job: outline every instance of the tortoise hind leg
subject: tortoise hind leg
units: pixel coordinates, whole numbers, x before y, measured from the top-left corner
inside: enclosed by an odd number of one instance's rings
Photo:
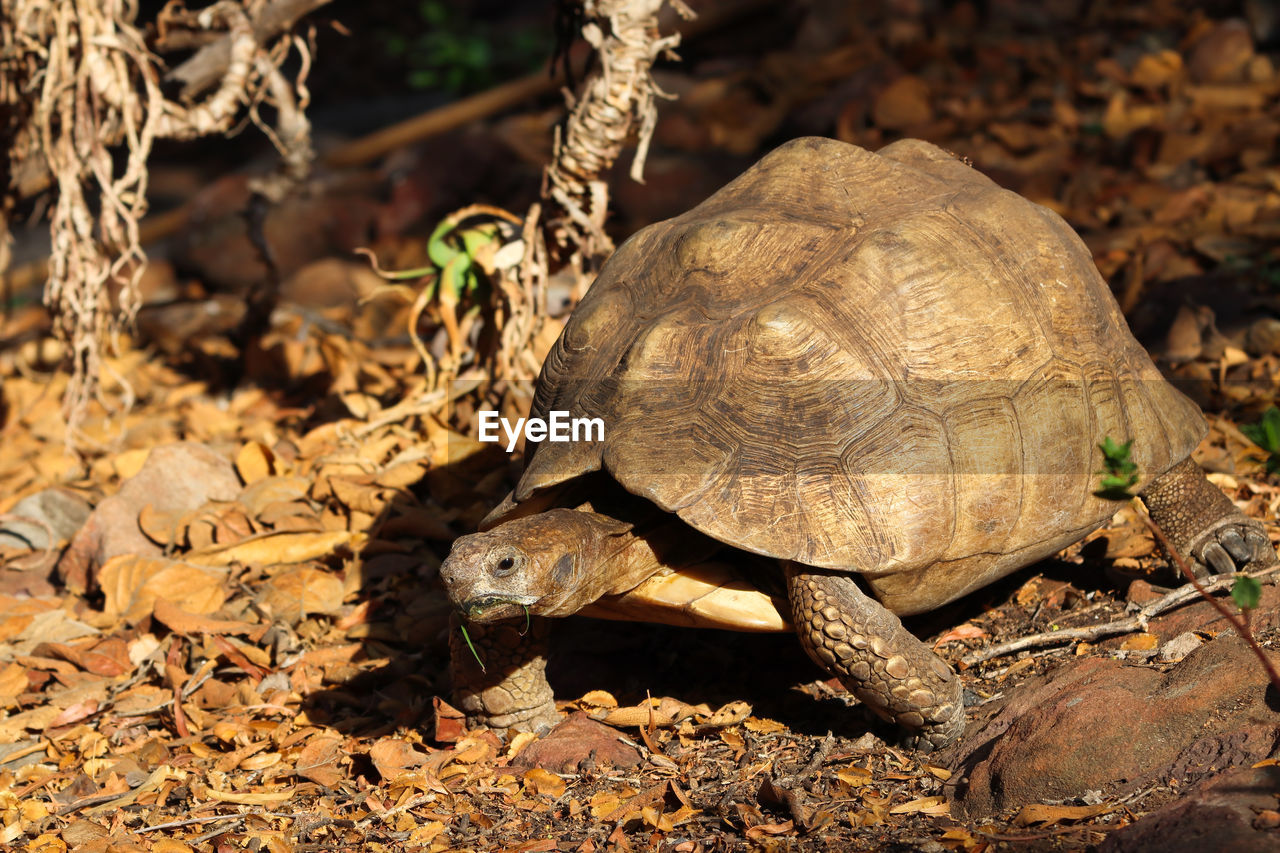
[[[787,568],[788,588],[796,631],[810,658],[840,679],[845,686],[880,716],[913,732],[918,747],[925,749],[941,748],[962,736],[965,723],[961,684],[949,666],[902,626],[900,619],[860,590],[853,577],[789,563]]]
[[[1226,573],[1247,569],[1251,570],[1277,564],[1277,557],[1261,524],[1243,514],[1222,491],[1212,484],[1193,460],[1187,459],[1153,481],[1140,495],[1151,517],[1162,529],[1175,549],[1190,559],[1193,571],[1202,576],[1211,572]]]
[[[497,730],[524,730],[536,732],[552,727],[559,722],[551,687],[545,676],[546,657],[549,646],[550,619],[533,617],[527,626],[524,619],[481,624],[466,622],[467,633],[475,650],[474,655],[462,634],[463,623],[458,614],[451,616],[450,647],[454,700],[466,715],[468,726],[484,725]]]

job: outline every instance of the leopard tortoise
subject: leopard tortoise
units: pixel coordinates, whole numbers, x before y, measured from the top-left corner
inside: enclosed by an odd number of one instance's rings
[[[502,728],[540,728],[558,719],[545,671],[549,619],[578,613],[749,630],[794,630],[811,658],[923,749],[946,745],[964,733],[960,680],[897,618],[939,607],[1081,539],[1112,517],[1117,505],[1094,495],[1102,438],[1133,439],[1142,500],[1173,542],[1201,568],[1225,571],[1276,560],[1262,527],[1239,512],[1189,458],[1207,428],[1198,407],[1165,381],[1133,336],[1083,242],[1057,214],[1002,188],[953,155],[925,142],[904,139],[873,153],[839,141],[804,137],[783,145],[691,211],[639,231],[616,251],[571,317],[541,370],[531,417],[560,411],[604,421],[604,439],[532,445],[519,484],[474,534],[458,538],[440,573],[477,647],[483,668],[455,635],[452,653],[456,697],[471,720]],[[774,593],[754,579],[766,560],[777,579]]]

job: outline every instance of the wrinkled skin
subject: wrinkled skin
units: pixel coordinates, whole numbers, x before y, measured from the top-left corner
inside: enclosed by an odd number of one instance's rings
[[[560,508],[503,523],[491,530],[461,537],[439,570],[452,603],[470,622],[487,623],[529,615],[559,617],[573,614],[605,595],[628,590],[655,572],[660,567],[630,524],[591,512]]]

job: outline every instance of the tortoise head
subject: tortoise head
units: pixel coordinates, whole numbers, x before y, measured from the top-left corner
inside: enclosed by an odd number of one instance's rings
[[[621,545],[618,541],[632,526],[600,514],[570,509],[556,509],[504,522],[493,529],[459,538],[439,570],[451,602],[471,622],[489,622],[515,617],[526,613],[543,616],[566,616],[586,607],[607,591],[606,579],[593,570]]]

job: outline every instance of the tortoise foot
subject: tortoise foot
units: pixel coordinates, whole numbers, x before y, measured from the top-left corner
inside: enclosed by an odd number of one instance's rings
[[[1141,495],[1151,517],[1163,530],[1174,548],[1190,560],[1193,571],[1201,577],[1213,573],[1225,573],[1263,568],[1277,563],[1276,554],[1262,525],[1244,515],[1223,492],[1211,483],[1193,460],[1187,459],[1154,481]]]
[[[833,674],[874,713],[906,729],[910,746],[927,751],[944,747],[962,736],[965,722],[961,683],[949,666],[902,626],[900,619],[864,593],[851,577],[792,565],[788,567],[788,587],[797,634],[811,659]]]
[[[545,676],[546,658],[550,629],[549,619],[531,618],[527,627],[524,619],[486,624],[466,623],[455,614],[451,620],[450,646],[454,701],[458,708],[465,713],[468,726],[483,725],[500,732],[515,731],[543,732],[560,722],[551,687]],[[464,624],[475,653],[468,645],[462,631]]]

